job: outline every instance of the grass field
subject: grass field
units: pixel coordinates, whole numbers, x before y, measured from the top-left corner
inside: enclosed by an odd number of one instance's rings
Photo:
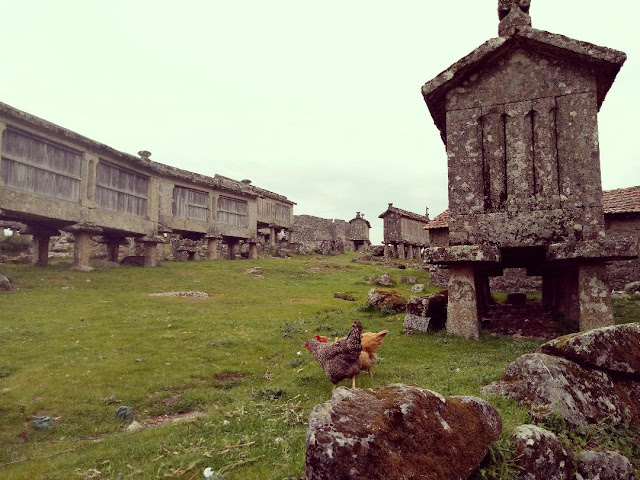
[[[315,332],[332,337],[346,333],[355,317],[361,319],[366,331],[390,330],[373,377],[361,376],[357,385],[365,388],[386,383],[406,383],[448,394],[482,395],[479,388],[499,378],[506,365],[542,342],[483,336],[480,342],[454,338],[441,333],[407,337],[401,334],[403,315],[386,316],[358,310],[371,286],[365,278],[387,270],[397,282],[403,276],[417,276],[419,282],[428,283],[428,274],[421,270],[401,270],[351,262],[353,255],[331,257],[315,256],[260,260],[166,263],[154,270],[133,267],[101,268],[89,273],[71,272],[67,263],[43,269],[20,265],[0,265],[0,272],[10,278],[16,290],[0,293],[0,479],[146,479],[159,478],[200,479],[207,466],[229,479],[279,479],[303,474],[306,421],[312,408],[330,397],[331,385],[303,345]],[[512,402],[494,397],[488,399],[502,414],[506,437],[514,426],[529,421],[528,414]],[[121,405],[132,406],[143,429],[130,433],[114,413]],[[640,318],[640,302],[626,302],[618,307],[621,322]],[[203,291],[209,298],[152,297],[148,294],[174,291]],[[41,414],[53,418],[50,428],[35,430],[32,420]],[[356,303],[333,298],[334,292],[353,295]],[[398,289],[408,298],[411,285],[398,283]],[[245,272],[252,267],[261,267],[262,274]]]

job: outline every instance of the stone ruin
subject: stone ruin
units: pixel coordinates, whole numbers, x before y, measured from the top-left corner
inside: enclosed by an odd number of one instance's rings
[[[605,261],[637,257],[637,242],[625,235],[613,237],[606,234],[603,211],[598,139],[597,114],[626,56],[621,52],[532,28],[528,0],[511,1],[499,0],[499,37],[488,41],[423,86],[422,93],[447,149],[449,177],[449,246],[431,247],[426,254],[427,263],[449,266],[449,301],[447,329],[451,334],[473,338],[479,337],[480,320],[489,300],[489,277],[501,275],[505,268],[525,268],[528,275],[542,276],[543,302],[583,330],[614,324]]]

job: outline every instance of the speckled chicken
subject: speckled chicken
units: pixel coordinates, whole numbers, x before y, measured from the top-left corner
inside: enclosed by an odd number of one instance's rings
[[[355,389],[355,378],[361,370],[360,352],[362,351],[361,339],[361,335],[363,327],[359,320],[355,320],[349,333],[346,337],[333,343],[324,343],[314,338],[305,343],[305,347],[310,351],[320,365],[327,376],[333,384],[335,389],[338,383],[343,380],[348,378],[352,378],[352,385]]]

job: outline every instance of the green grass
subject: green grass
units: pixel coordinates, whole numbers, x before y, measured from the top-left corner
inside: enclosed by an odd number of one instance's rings
[[[397,289],[408,298],[411,285],[399,283],[402,276],[418,276],[418,282],[429,283],[425,271],[392,269],[351,262],[352,255],[332,257],[316,256],[261,260],[167,263],[154,270],[132,267],[101,269],[88,273],[71,272],[67,263],[43,269],[20,265],[2,265],[0,272],[8,276],[17,289],[1,294],[0,341],[0,478],[82,479],[155,478],[199,479],[207,466],[229,479],[279,479],[303,474],[306,422],[312,407],[330,398],[331,385],[303,345],[314,333],[337,337],[346,333],[355,317],[361,319],[367,331],[390,330],[372,378],[361,376],[357,385],[366,388],[389,383],[406,383],[448,394],[481,395],[481,387],[499,378],[507,364],[542,343],[484,336],[479,342],[455,338],[440,333],[407,337],[401,334],[403,316],[359,311],[371,286],[365,278],[387,270],[398,283]],[[195,412],[201,415],[189,421],[161,423],[131,434],[114,414],[120,405],[134,406],[136,420],[145,425]],[[512,401],[492,396],[489,400],[502,414],[506,436],[517,425],[529,421],[529,416]],[[210,299],[150,297],[149,292],[206,291]],[[46,414],[54,419],[50,429],[33,429],[33,417]],[[640,301],[625,307],[625,319],[638,316]],[[355,303],[333,298],[334,292],[355,296]],[[262,277],[244,272],[255,266],[262,267]]]

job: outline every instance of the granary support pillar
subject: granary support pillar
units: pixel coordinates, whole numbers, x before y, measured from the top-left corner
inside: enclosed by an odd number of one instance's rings
[[[414,248],[412,244],[409,244],[407,247],[407,253],[406,258],[410,260],[414,258]]]
[[[227,259],[230,260],[235,260],[238,248],[239,242],[239,240],[235,238],[231,237],[228,237],[224,240],[227,244],[228,248],[228,252]]]
[[[91,223],[78,223],[64,229],[73,234],[74,240],[74,257],[72,265],[72,270],[81,271],[88,271],[92,270],[89,264],[93,235],[100,235],[103,233],[103,229]]]
[[[397,246],[397,254],[396,258],[404,260],[406,258],[405,255],[405,244],[403,243],[399,243]]]
[[[258,240],[257,238],[253,238],[249,240],[249,259],[258,259],[258,250],[257,246]]]
[[[121,236],[103,236],[98,242],[105,244],[107,252],[107,260],[111,262],[118,263],[119,261],[119,249],[121,245],[128,245],[128,242],[126,238]]]
[[[269,228],[269,242],[270,246],[276,246],[277,234],[275,226],[276,225],[270,225]]]
[[[36,234],[33,234],[33,255],[32,262],[35,266],[39,266],[44,267],[48,266],[48,262],[49,244],[51,236],[45,233],[40,233]]]
[[[59,230],[38,226],[28,226],[21,230],[19,234],[32,236],[32,254],[31,261],[34,266],[44,267],[48,266],[48,259],[50,238],[53,236],[59,236],[60,234]],[[0,226],[0,228],[4,233],[4,228]]]
[[[614,319],[611,298],[607,280],[606,264],[602,262],[582,264],[578,266],[577,285],[579,304],[579,323],[580,331],[586,331],[591,329],[614,325]]]
[[[162,243],[164,243],[164,238],[160,236],[150,235],[146,235],[135,239],[135,242],[143,245],[144,257],[144,266],[149,268],[153,268],[158,266],[158,259],[157,246]]]
[[[447,318],[446,328],[447,332],[452,335],[475,339],[479,338],[480,328],[479,302],[481,299],[481,293],[478,289],[480,283],[478,280],[474,265],[471,263],[455,263],[450,265],[449,276]]]
[[[218,245],[221,238],[220,234],[212,233],[208,233],[205,237],[207,244],[206,256],[207,260],[214,260],[218,258]]]

